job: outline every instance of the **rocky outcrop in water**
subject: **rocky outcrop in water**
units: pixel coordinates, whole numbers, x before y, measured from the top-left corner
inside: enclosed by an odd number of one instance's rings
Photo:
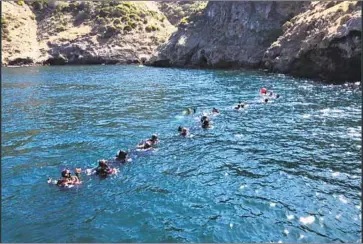
[[[160,47],[148,64],[156,66],[197,67],[228,68],[239,67],[266,68],[271,71],[289,74],[300,77],[315,78],[336,82],[360,80],[361,74],[361,4],[356,1],[351,2],[214,2],[210,2],[202,14],[189,17],[188,23],[181,23],[177,32],[172,35],[168,42]]]
[[[194,15],[190,17],[185,24],[180,24],[177,32],[172,35],[167,44],[161,46],[155,56],[150,60],[150,64],[157,66],[195,66],[220,68],[229,67],[260,67],[264,53],[269,46],[282,34],[282,25],[288,20],[303,10],[305,2],[209,2],[204,12],[200,15]]]
[[[284,34],[275,41],[266,52],[264,56],[264,65],[271,71],[291,74],[297,76],[313,78],[318,78],[333,81],[356,81],[361,80],[361,2],[315,2],[311,3],[310,8],[305,12],[296,16],[292,19],[283,25]]]

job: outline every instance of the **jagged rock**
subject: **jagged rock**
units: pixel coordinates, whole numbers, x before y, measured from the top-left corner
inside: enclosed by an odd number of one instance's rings
[[[271,43],[275,41],[282,32],[282,25],[302,10],[306,3],[302,2],[254,2],[209,2],[201,16],[196,15],[189,17],[189,23],[184,27],[180,24],[178,31],[174,33],[166,44],[160,47],[155,55],[150,60],[148,64],[159,66],[194,66],[223,68],[236,66],[253,67],[259,67],[261,63],[264,53]]]
[[[264,53],[264,64],[270,71],[286,73],[301,77],[318,78],[330,81],[340,82],[349,81],[356,81],[361,79],[361,3],[355,1],[351,2],[313,2],[308,11],[294,17],[294,22],[285,24],[285,29],[283,35]]]

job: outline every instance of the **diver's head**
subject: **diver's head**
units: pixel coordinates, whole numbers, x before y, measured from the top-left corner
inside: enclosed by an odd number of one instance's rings
[[[205,115],[204,114],[201,118],[201,122],[205,121],[205,120],[209,118]]]
[[[156,134],[154,134],[152,135],[150,140],[153,141],[153,142],[158,140],[158,138]]]
[[[99,167],[104,167],[102,168],[107,167],[107,161],[103,159],[104,160],[99,160],[98,163],[99,163]]]
[[[188,132],[188,129],[184,127],[183,126],[181,133],[181,135],[186,136]]]
[[[202,125],[203,127],[204,128],[209,127],[210,123],[210,121],[208,118],[204,120]]]
[[[263,101],[266,103],[268,103],[268,99],[267,98]]]
[[[122,150],[119,150],[117,153],[116,157],[119,159],[123,160],[126,159],[126,158],[128,154],[128,153]]]
[[[278,94],[276,94],[276,98],[279,98],[281,96]]]
[[[71,173],[68,169],[64,169],[66,170],[63,170],[61,174],[63,178],[64,177],[67,178],[71,178]]]
[[[183,128],[182,126],[179,126],[178,129],[179,132],[181,132]]]

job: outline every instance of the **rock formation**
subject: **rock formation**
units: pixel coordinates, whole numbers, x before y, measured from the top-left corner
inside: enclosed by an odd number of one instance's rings
[[[266,52],[264,58],[264,65],[271,71],[291,74],[296,76],[314,78],[318,78],[331,81],[356,81],[361,80],[361,5],[357,0],[353,2],[312,2],[309,9],[305,12],[298,15],[284,24],[283,29],[284,33],[271,46]]]
[[[304,2],[246,2],[209,2],[203,13],[191,16],[185,24],[181,23],[177,32],[173,34],[167,43],[159,48],[155,56],[150,60],[150,64],[157,66],[194,66],[219,68],[232,67],[260,67],[264,53],[269,46],[282,34],[282,25],[288,20],[303,10]]]
[[[2,65],[10,64],[17,65],[26,63],[53,64],[95,64],[136,63],[143,62],[151,56],[159,45],[167,40],[171,33],[175,31],[175,27],[170,24],[166,18],[158,9],[155,2],[122,2],[118,1],[98,2],[88,2],[38,1],[19,4],[19,2],[2,2],[4,20],[9,26],[9,38],[3,38],[2,54],[3,52]],[[18,22],[23,18],[27,18],[20,25],[17,31],[13,29],[14,19]],[[16,14],[17,18],[8,19]],[[13,54],[18,51],[18,55]]]

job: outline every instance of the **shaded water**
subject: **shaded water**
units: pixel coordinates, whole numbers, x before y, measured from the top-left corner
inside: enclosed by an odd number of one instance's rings
[[[361,157],[361,89],[349,86],[333,86],[276,75],[269,76],[259,72],[165,69],[131,66],[66,66],[62,67],[3,68],[2,76],[2,242],[277,242],[359,242],[361,237]],[[132,162],[120,167],[120,174],[103,180],[96,177],[83,176],[84,185],[67,190],[45,184],[48,176],[57,177],[64,166],[85,168],[95,166],[98,159],[113,157],[119,149],[131,149]],[[151,133],[158,133],[161,141],[156,151],[147,154],[135,153],[132,149],[142,139],[150,137]],[[199,129],[199,112],[210,110],[213,106],[219,108],[222,114],[212,118],[214,128],[207,130]],[[266,105],[259,103],[259,90],[262,86],[280,93],[282,98]],[[176,129],[180,125],[190,127],[193,138],[180,138]],[[233,111],[232,107],[240,100],[253,102],[248,109],[240,112]],[[181,111],[190,106],[197,107],[197,115],[183,116]]]

